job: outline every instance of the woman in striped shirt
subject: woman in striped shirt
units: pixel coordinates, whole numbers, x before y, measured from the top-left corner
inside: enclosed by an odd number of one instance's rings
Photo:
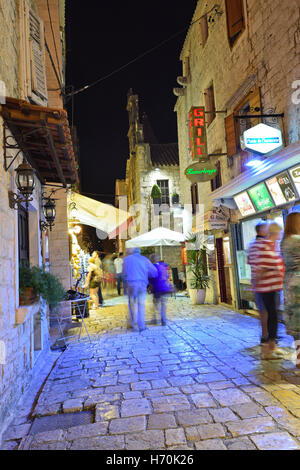
[[[283,288],[284,266],[283,260],[276,246],[281,237],[282,228],[275,222],[268,225],[268,234],[266,239],[261,241],[257,256],[256,262],[257,266],[255,282],[255,292],[261,293],[263,302],[268,314],[268,342],[262,345],[262,359],[274,359],[279,357],[280,353],[277,349],[276,344],[276,340],[278,324],[277,303],[277,297],[279,293]]]

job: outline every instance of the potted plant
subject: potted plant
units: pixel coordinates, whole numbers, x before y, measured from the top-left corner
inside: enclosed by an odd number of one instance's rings
[[[153,198],[153,203],[155,204],[159,204],[161,203],[161,199],[162,193],[160,187],[156,184],[154,184],[152,188],[151,195],[152,200]]]
[[[172,195],[172,204],[174,205],[179,204],[179,194],[174,192]]]
[[[152,188],[151,195],[152,200],[153,198],[154,210],[155,214],[159,213],[159,209],[157,209],[157,205],[158,207],[161,203],[161,199],[162,193],[160,187],[156,184],[154,184]]]
[[[52,274],[39,267],[31,266],[29,264],[20,266],[19,273],[20,305],[30,305],[36,301],[39,298],[40,294],[53,310],[57,308],[60,302],[65,299],[66,293],[63,286],[58,278]]]
[[[190,296],[193,304],[204,304],[205,300],[206,293],[206,289],[209,285],[209,277],[207,274],[207,267],[206,262],[204,256],[205,250],[189,250],[188,253],[188,257],[189,271],[193,274],[193,278],[191,282]]]
[[[39,283],[38,278],[37,271],[27,264],[22,264],[19,269],[19,302],[21,306],[27,305],[31,305],[38,300],[38,296],[37,292]]]

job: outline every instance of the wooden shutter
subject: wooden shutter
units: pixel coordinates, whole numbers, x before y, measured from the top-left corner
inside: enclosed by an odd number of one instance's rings
[[[202,45],[203,47],[206,43],[208,36],[208,28],[207,15],[206,15],[202,17],[201,17],[200,21],[201,33],[202,41]]]
[[[209,126],[216,116],[215,111],[214,88],[213,85],[212,85],[207,89],[206,89],[204,93],[205,101],[205,110],[210,112],[206,114],[206,118],[207,126]]]
[[[225,120],[226,143],[227,145],[227,154],[228,158],[229,158],[237,153],[238,149],[237,142],[236,125],[235,124],[234,113],[232,113],[232,114],[226,117]]]
[[[243,0],[226,0],[227,19],[229,40],[233,40],[244,28],[244,19],[243,4]]]
[[[44,30],[43,23],[37,15],[30,9],[28,14],[29,26],[29,44],[31,67],[31,91],[40,98],[46,102],[48,98],[47,90],[46,69],[45,58],[44,35]],[[30,96],[33,98],[35,96]]]
[[[191,191],[192,209],[192,213],[193,215],[196,214],[197,210],[197,205],[199,204],[199,200],[198,189],[197,183],[195,183],[191,185]]]

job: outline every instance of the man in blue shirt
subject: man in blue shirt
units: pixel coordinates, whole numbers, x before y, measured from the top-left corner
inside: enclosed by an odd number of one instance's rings
[[[126,279],[127,287],[129,310],[131,325],[135,331],[141,331],[145,330],[145,304],[147,292],[148,279],[157,277],[157,270],[151,262],[145,257],[140,254],[140,248],[134,248],[129,256],[125,257],[123,265],[123,274]]]

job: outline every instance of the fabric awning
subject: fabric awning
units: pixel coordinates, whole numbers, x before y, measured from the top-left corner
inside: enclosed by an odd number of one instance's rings
[[[68,199],[68,216],[70,223],[74,217],[79,224],[88,225],[108,234],[109,238],[112,238],[126,230],[132,218],[130,214],[111,205],[103,203],[74,192],[70,192]]]
[[[125,242],[126,248],[142,247],[159,246],[178,246],[185,241],[184,234],[178,232],[172,231],[163,227],[159,227],[149,232],[143,234]]]
[[[261,182],[275,175],[300,163],[300,144],[298,142],[287,147],[281,151],[267,158],[259,167],[250,169],[242,173],[237,177],[232,179],[229,183],[212,192],[210,195],[210,199],[212,199],[215,206],[219,206],[223,199],[225,204],[229,207],[226,203],[226,199],[232,198],[236,195]]]
[[[50,108],[33,105],[26,101],[8,97],[6,97],[5,104],[0,105],[0,112],[6,124],[13,136],[19,148],[25,156],[28,162],[36,171],[39,178],[42,183],[62,183],[64,186],[78,182],[77,162],[74,151],[72,139],[66,110],[55,108]]]

